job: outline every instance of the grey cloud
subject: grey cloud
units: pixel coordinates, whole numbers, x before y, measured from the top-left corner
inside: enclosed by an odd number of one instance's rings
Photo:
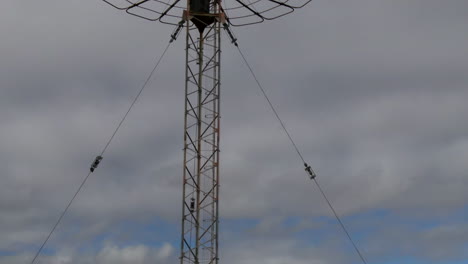
[[[359,1],[315,1],[295,14],[260,26],[235,29],[241,46],[305,156],[319,174],[319,179],[337,209],[345,216],[376,209],[391,209],[403,216],[417,212],[432,218],[466,207],[466,161],[467,65],[466,1]],[[17,2],[6,3],[0,14],[0,31],[2,35],[0,74],[0,162],[2,183],[0,191],[0,249],[20,249],[24,244],[38,243],[45,235],[121,117],[158,54],[167,42],[173,28],[140,20],[113,10],[100,1],[27,3]],[[137,218],[143,221],[155,217],[179,221],[182,142],[183,62],[183,35],[166,57],[151,86],[144,94],[108,151],[101,166],[80,195],[61,228],[80,221],[89,227],[80,239],[87,240],[121,220]],[[222,216],[228,219],[300,216],[305,217],[331,215],[313,185],[307,182],[302,166],[233,48],[226,41],[223,54],[222,153],[222,181],[221,188]],[[296,246],[284,232],[284,238],[264,249],[258,240],[250,249],[239,244],[229,245],[260,261],[262,255],[274,254],[278,257],[264,263],[306,263],[307,256],[294,258],[288,253]],[[462,243],[457,234],[446,230],[440,236],[446,245]],[[64,242],[68,238],[59,235],[52,243]],[[5,263],[14,263],[10,257],[1,257]],[[441,245],[427,244],[427,250],[433,249]],[[458,249],[452,253],[464,256]],[[404,232],[398,225],[395,232]],[[415,256],[425,256],[419,250]]]
[[[372,242],[367,247],[370,256],[374,257],[389,258],[399,255],[403,255],[409,257],[417,257],[427,261],[431,261],[437,263],[444,263],[448,261],[456,261],[466,259],[466,238],[467,240],[466,224],[451,223],[432,228],[415,231],[413,226],[402,226],[398,228],[390,227],[380,231],[378,236],[372,236]]]

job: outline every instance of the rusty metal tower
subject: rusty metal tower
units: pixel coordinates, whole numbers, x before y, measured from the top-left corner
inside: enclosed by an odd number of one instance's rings
[[[219,0],[189,0],[185,1],[175,0],[101,0],[116,8],[125,11],[129,14],[151,21],[156,21],[177,26],[171,41],[175,39],[181,30],[185,27],[186,37],[185,97],[184,140],[184,156],[182,216],[182,224],[180,260],[180,264],[218,264],[219,184],[220,101],[221,67],[220,63],[221,55],[221,29],[226,30],[233,43],[237,42],[229,30],[230,26],[242,26],[260,23],[266,20],[272,20],[290,13],[296,9],[304,6],[312,0],[227,0],[223,2]]]

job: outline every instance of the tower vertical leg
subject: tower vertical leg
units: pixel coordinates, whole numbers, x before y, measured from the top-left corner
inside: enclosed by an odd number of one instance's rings
[[[201,33],[191,20],[187,20],[186,50],[186,84],[185,113],[184,126],[185,130],[184,139],[183,203],[182,208],[182,228],[180,264],[213,264],[218,263],[218,223],[219,167],[220,103],[220,23],[216,21],[205,28]]]

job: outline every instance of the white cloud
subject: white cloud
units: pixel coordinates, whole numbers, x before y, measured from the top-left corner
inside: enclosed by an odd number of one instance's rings
[[[146,259],[149,252],[147,247],[143,245],[138,245],[140,246],[136,246],[119,249],[118,247],[114,246],[107,246],[101,250],[97,257],[97,263],[103,264],[107,264],[114,263],[119,264],[130,263],[141,264],[145,263],[145,257]]]

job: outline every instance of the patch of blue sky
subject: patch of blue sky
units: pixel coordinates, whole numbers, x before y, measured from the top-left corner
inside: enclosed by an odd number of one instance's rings
[[[252,230],[260,223],[260,219],[248,218],[243,218],[239,219],[220,219],[219,228],[220,235],[223,235],[223,233],[228,234],[231,236],[241,236],[246,233]]]
[[[401,256],[403,257],[394,258],[393,257],[391,261],[388,261],[378,262],[378,264],[399,264],[403,263],[412,264],[430,264],[424,261],[418,260],[414,258],[410,257],[405,257]]]
[[[22,245],[17,245],[16,244],[15,249],[4,250],[0,250],[0,256],[4,257],[5,256],[15,256],[23,253],[27,253],[31,254],[36,253],[36,252],[39,248],[40,244],[20,244]],[[57,252],[57,248],[52,245],[47,246],[47,245],[41,250],[41,255],[50,256],[54,256]]]
[[[143,244],[147,246],[156,248],[168,243],[177,249],[180,245],[180,221],[175,221],[171,222],[159,219],[152,219],[149,221],[125,221],[106,227],[106,231],[96,235],[87,241],[77,241],[79,251],[84,252],[97,251],[103,247],[106,243],[110,243],[121,248]],[[242,239],[247,233],[259,223],[258,219],[220,219],[220,239],[235,239],[237,238]],[[73,230],[61,235],[62,239],[65,237],[73,237],[77,230],[86,227],[75,227]]]
[[[111,225],[107,226],[105,231],[95,235],[86,241],[75,241],[71,242],[79,252],[93,252],[98,251],[108,243],[121,248],[143,244],[149,247],[160,247],[166,243],[169,243],[175,247],[179,243],[180,233],[178,224],[155,218],[148,221],[124,221]],[[74,235],[77,235],[76,230],[82,230],[87,227],[82,226],[79,228],[75,228],[74,232],[68,231],[67,234],[62,234],[60,239],[73,240]]]
[[[76,246],[76,250],[79,252],[98,251],[101,247],[103,243],[103,241],[108,241],[110,237],[110,234],[108,233],[100,233],[102,234],[98,234],[91,239],[91,241],[82,242]]]
[[[323,229],[311,231],[312,230],[307,230],[300,232],[296,232],[293,236],[296,240],[300,241],[304,246],[316,246],[322,244],[326,239],[330,237],[330,233],[328,228],[324,229]]]
[[[399,258],[394,258],[394,259],[390,261],[378,262],[375,264],[399,264],[403,263],[408,264],[468,264],[468,260],[454,261],[433,261],[423,260],[412,257],[401,257]]]
[[[456,216],[455,214],[456,219],[462,219],[463,221],[467,221],[465,220],[468,219],[468,204],[466,204],[461,210],[457,211]]]
[[[53,256],[57,254],[57,250],[55,248],[51,248],[45,247],[41,252],[42,255],[49,256]]]
[[[468,205],[466,207],[453,211],[442,216],[438,216],[430,217],[426,216],[422,217],[406,217],[403,215],[396,213],[389,215],[388,220],[392,221],[394,224],[408,227],[414,230],[420,231],[427,230],[435,228],[439,226],[464,223],[466,221],[468,214]]]
[[[17,255],[18,253],[25,252],[30,252],[37,251],[39,245],[35,244],[27,244],[21,243],[17,243],[13,245],[10,245],[6,248],[0,249],[0,256],[8,256]]]
[[[318,245],[327,238],[330,234],[330,230],[332,227],[328,224],[323,224],[318,221],[308,221],[308,219],[301,217],[287,217],[280,225],[281,230],[286,232],[290,232],[292,237],[300,241],[304,245]],[[307,226],[308,222],[312,225]],[[304,221],[306,223],[304,226]]]
[[[403,226],[413,229],[411,230],[421,231],[431,229],[443,225],[460,222],[468,216],[468,205],[464,208],[453,212],[442,217],[422,217],[406,216],[398,212],[385,209],[372,210],[348,216],[342,217],[344,224],[351,229],[359,231],[359,233],[368,233],[368,231],[374,231],[384,227],[381,225],[391,223],[392,226]],[[336,222],[335,218],[322,218],[321,219],[328,223]]]
[[[141,244],[144,244],[151,247],[160,247],[165,243],[169,243],[173,244],[178,243],[180,224],[178,223],[173,223],[159,219],[153,219],[145,223],[129,221],[122,222],[115,226],[117,232],[113,232],[111,236],[110,236],[105,239],[112,239],[114,244],[120,247],[124,247]]]
[[[160,247],[165,243],[169,243],[177,249],[180,244],[180,221],[167,221],[159,219],[153,219],[149,221],[126,221],[106,227],[106,231],[96,235],[86,242],[78,241],[80,251],[91,251],[100,249],[109,241],[119,247],[124,247],[142,244],[152,247]],[[366,237],[377,232],[384,227],[384,223],[392,222],[392,225],[399,225],[410,227],[414,230],[427,230],[447,223],[447,219],[465,219],[468,214],[468,206],[443,219],[420,219],[409,217],[403,217],[396,212],[383,209],[366,211],[341,218],[354,240],[359,244],[365,243]],[[351,250],[346,237],[338,223],[334,217],[321,216],[311,219],[300,217],[286,217],[279,227],[283,231],[290,232],[289,236],[300,241],[306,245],[314,246],[322,243],[331,237],[342,236],[343,250]],[[247,217],[242,219],[220,219],[220,236],[221,242],[226,239],[233,240],[244,239],[262,220]],[[77,224],[68,229],[60,235],[60,240],[64,239],[68,240],[85,227]],[[54,246],[56,242],[45,249],[43,255],[53,255],[56,251]],[[15,253],[15,251],[5,251],[0,251],[0,256],[7,256]],[[33,251],[37,245],[26,246],[21,249],[28,251]],[[310,226],[300,226],[306,220],[312,222]],[[419,264],[415,259],[411,262],[406,260],[402,263]],[[453,262],[448,264],[468,264],[468,262]],[[385,264],[389,264],[397,262],[381,262]]]
[[[18,251],[2,250],[0,250],[0,257],[14,256],[18,254]]]
[[[261,222],[259,221],[261,220],[254,218],[245,218],[231,219],[227,219],[221,218],[220,221],[220,226],[223,226],[232,228],[236,229],[241,228],[252,228]]]
[[[296,226],[301,223],[301,222],[303,218],[299,217],[288,217],[283,221],[282,226],[282,227],[289,228],[287,227],[291,228]]]
[[[388,221],[392,214],[389,210],[379,209],[375,210],[371,210],[347,216],[340,217],[344,225],[354,240],[358,241],[362,241],[369,235],[378,230],[383,220]],[[342,234],[343,238],[347,240],[346,235],[343,231],[341,226],[337,220],[334,216],[322,216],[314,219],[317,223],[321,223],[323,225],[321,227],[322,233],[331,233],[335,234],[338,232]],[[314,231],[314,233],[320,234],[320,232]]]
[[[447,219],[423,219],[425,220],[408,218],[402,216],[389,210],[382,209],[371,210],[343,217],[341,219],[354,241],[359,244],[366,243],[366,239],[371,236],[375,236],[380,230],[384,229],[386,224],[390,222],[392,226],[401,226],[408,227],[416,231],[428,230],[447,223]],[[320,216],[311,220],[318,224],[309,228],[301,229],[296,231],[293,236],[301,241],[310,245],[317,245],[331,236],[342,236],[344,249],[349,247],[345,246],[349,243],[346,235],[341,228],[335,217],[330,217]],[[294,230],[294,226],[298,225],[301,219],[296,217],[289,217],[284,221],[282,226]],[[460,219],[459,217],[453,216],[449,216],[450,219]]]
[[[373,210],[369,210],[357,213],[352,215],[342,217],[345,219],[349,221],[358,221],[362,219],[362,218],[371,219],[377,219],[392,216],[392,211],[387,209],[375,209]]]

